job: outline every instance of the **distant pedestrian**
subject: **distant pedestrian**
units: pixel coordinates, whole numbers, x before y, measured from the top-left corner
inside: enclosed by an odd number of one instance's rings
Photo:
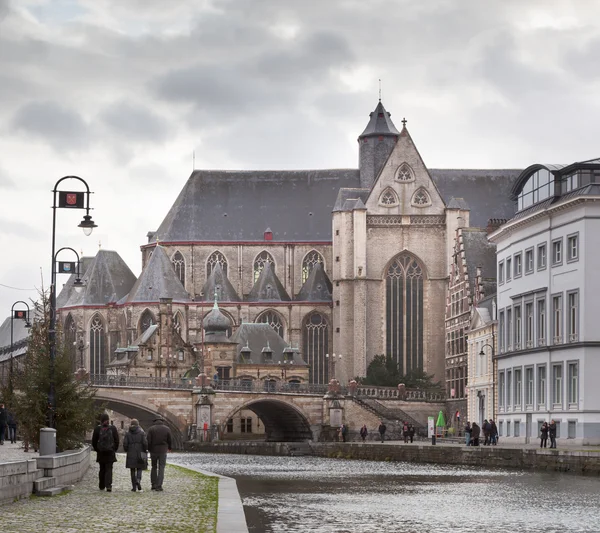
[[[170,428],[164,424],[164,420],[161,416],[157,416],[154,420],[155,424],[148,430],[147,437],[148,448],[152,462],[151,473],[151,480],[152,490],[159,491],[163,491],[163,487],[164,471],[166,462],[167,454],[171,452],[172,446],[172,437]]]
[[[17,420],[14,414],[10,410],[7,415],[8,437],[12,443],[16,443]]]
[[[4,445],[6,427],[7,423],[7,412],[3,403],[0,403],[0,445]]]
[[[384,442],[385,434],[387,428],[385,424],[381,421],[379,426],[378,429],[382,443]]]
[[[413,443],[415,433],[415,429],[413,425],[411,424],[409,424],[409,430],[408,428],[409,434],[410,442]]]
[[[348,432],[348,428],[346,424],[342,424],[340,428],[340,433],[342,440],[342,442],[346,442]]]
[[[486,418],[483,423],[482,429],[484,437],[484,445],[489,445],[490,443],[491,426],[488,420]]]
[[[404,420],[403,425],[402,432],[404,440],[404,443],[408,443],[409,433],[409,427],[407,422],[405,421]]]
[[[498,429],[496,424],[494,420],[490,418],[490,434],[491,444],[496,445],[498,441]]]
[[[471,444],[471,436],[472,430],[471,425],[469,421],[467,421],[465,427],[464,431],[465,433],[465,440],[466,446],[470,446]]]
[[[549,431],[547,422],[543,422],[540,429],[540,448],[547,448],[548,432]]]
[[[556,448],[556,443],[557,427],[556,422],[552,419],[549,425],[548,426],[548,432],[550,439],[550,448]]]
[[[367,425],[363,425],[360,431],[360,435],[362,439],[362,440],[364,443],[368,434],[368,430],[366,426]]]
[[[143,471],[147,470],[148,464],[148,444],[146,434],[139,425],[139,420],[135,419],[131,419],[129,431],[126,434],[123,441],[123,448],[126,453],[126,468],[130,469],[132,488],[132,492],[142,492],[141,480]]]
[[[472,428],[471,436],[472,440],[472,446],[479,446],[479,441],[480,437],[481,429],[477,423],[473,421]]]
[[[113,463],[116,462],[116,454],[119,444],[119,435],[115,426],[110,423],[108,414],[102,413],[100,420],[100,424],[94,430],[92,438],[92,447],[97,453],[97,461],[100,465],[99,474],[99,489],[102,490],[106,489],[107,492],[112,492],[113,471]]]

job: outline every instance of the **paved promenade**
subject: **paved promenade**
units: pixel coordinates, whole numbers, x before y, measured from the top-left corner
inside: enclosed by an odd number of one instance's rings
[[[76,485],[73,491],[57,497],[33,497],[0,507],[0,521],[3,530],[24,533],[63,533],[95,531],[162,532],[196,532],[247,533],[243,510],[234,480],[212,476],[209,472],[204,475],[168,464],[165,473],[164,492],[150,491],[150,471],[145,471],[142,482],[143,492],[131,492],[130,472],[125,467],[125,458],[122,454],[114,467],[113,492],[100,491],[98,487],[98,466],[93,452],[94,461],[82,481]],[[0,447],[0,462],[15,461],[37,457],[37,453],[23,451],[20,444],[6,443]],[[217,526],[217,497],[219,510]],[[210,502],[204,507],[198,503]]]

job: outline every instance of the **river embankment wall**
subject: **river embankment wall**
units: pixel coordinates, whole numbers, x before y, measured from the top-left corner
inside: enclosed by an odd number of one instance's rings
[[[310,454],[324,458],[426,463],[445,465],[517,469],[533,471],[564,472],[600,476],[600,451],[544,449],[496,447],[469,447],[423,444],[400,445],[372,443],[277,443],[263,442],[223,441],[211,443],[187,443],[186,450],[210,453],[227,453],[249,455],[296,455],[295,451],[300,450],[302,455],[307,454],[310,447]]]

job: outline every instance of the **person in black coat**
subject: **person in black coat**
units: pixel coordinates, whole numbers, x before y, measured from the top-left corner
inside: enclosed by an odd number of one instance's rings
[[[471,429],[472,446],[479,446],[479,441],[481,430],[480,426],[475,422],[473,422]]]
[[[540,429],[540,448],[544,448],[547,447],[548,433],[548,426],[547,422],[543,422]]]
[[[3,403],[0,403],[0,445],[4,445],[6,427],[7,423],[7,412]]]
[[[556,443],[557,427],[556,422],[552,419],[549,425],[548,426],[548,433],[550,440],[550,448],[556,448]]]
[[[100,464],[99,477],[99,489],[102,490],[106,489],[107,492],[112,492],[113,471],[113,463],[116,462],[116,454],[119,444],[119,436],[116,427],[110,423],[108,414],[102,413],[100,420],[100,424],[94,430],[92,438],[92,447],[97,453],[96,461]],[[113,449],[109,451],[104,451],[99,449],[100,432],[107,429],[113,434]]]
[[[130,421],[130,427],[123,440],[123,448],[126,453],[126,468],[130,468],[132,487],[131,491],[135,492],[137,491],[142,492],[141,479],[142,481],[142,472],[147,469],[148,465],[147,455],[148,449],[148,444],[146,434],[139,425],[139,421],[135,418]]]

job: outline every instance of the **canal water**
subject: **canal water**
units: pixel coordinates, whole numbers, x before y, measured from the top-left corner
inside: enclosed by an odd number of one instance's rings
[[[482,533],[533,533],[600,532],[600,479],[561,473],[538,473],[404,463],[338,460],[309,457],[276,457],[241,455],[183,453],[170,455],[169,461],[183,465],[191,465],[236,479],[251,533],[305,532],[326,533]]]

